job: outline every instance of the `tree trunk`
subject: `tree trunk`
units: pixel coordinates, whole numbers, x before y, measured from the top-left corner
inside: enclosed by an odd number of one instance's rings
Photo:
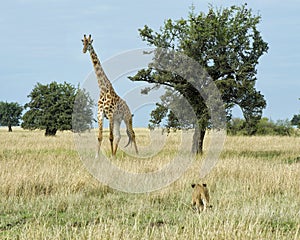
[[[199,129],[199,125],[198,127],[196,123],[195,131],[193,137],[192,153],[197,154],[202,154],[203,152],[203,145],[205,133],[205,128],[203,128]]]
[[[10,124],[8,127],[8,132],[12,132],[12,126]]]
[[[48,127],[46,129],[45,136],[55,136],[56,135],[57,129]]]

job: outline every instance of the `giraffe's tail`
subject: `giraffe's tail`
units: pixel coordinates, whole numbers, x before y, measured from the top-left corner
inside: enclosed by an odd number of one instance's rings
[[[130,119],[129,117],[127,121],[125,121],[126,127],[126,131],[129,139],[128,142],[125,147],[126,147],[133,142],[136,153],[138,154],[138,151],[135,138],[135,134],[132,127],[132,116],[131,114]]]
[[[127,128],[126,132],[128,136],[128,143],[123,147],[127,147],[132,141],[132,137],[128,129]]]

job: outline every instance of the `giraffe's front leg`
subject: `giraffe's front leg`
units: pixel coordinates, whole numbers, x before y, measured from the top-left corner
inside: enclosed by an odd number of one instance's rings
[[[113,124],[113,119],[111,116],[109,119],[109,138],[111,146],[111,151],[113,156],[115,156],[114,154],[113,143],[114,139],[113,132],[113,128],[114,122]]]
[[[95,158],[98,158],[100,151],[100,149],[103,137],[103,113],[102,109],[99,109],[97,119],[98,117],[98,141],[97,150]]]

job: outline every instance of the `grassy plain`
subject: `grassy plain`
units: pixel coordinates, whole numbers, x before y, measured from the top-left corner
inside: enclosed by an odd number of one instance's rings
[[[0,132],[0,239],[169,239],[300,239],[300,137],[253,137],[227,136],[225,145],[218,164],[205,178],[210,189],[212,209],[197,215],[190,207],[192,189],[189,184],[199,181],[198,175],[201,159],[196,160],[180,179],[166,188],[151,193],[133,194],[116,191],[100,183],[87,171],[79,157],[70,132],[59,132],[56,137],[44,137],[43,132],[18,130],[10,133],[1,127]],[[176,134],[170,134],[169,139],[172,143],[156,157],[149,159],[135,159],[119,152],[115,163],[123,168],[142,165],[146,168],[142,171],[152,170],[152,163],[157,168],[172,158],[172,147],[177,147],[172,142],[172,138],[176,139]],[[149,142],[147,130],[139,129],[136,133],[139,147]],[[104,148],[108,149],[108,139],[104,138]]]

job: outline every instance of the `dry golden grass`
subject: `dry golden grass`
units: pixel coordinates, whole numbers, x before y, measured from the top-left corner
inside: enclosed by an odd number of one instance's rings
[[[204,179],[210,189],[211,201],[213,208],[209,211],[197,214],[190,207],[192,189],[189,184],[199,181],[199,170],[202,158],[197,159],[180,179],[166,188],[152,193],[134,194],[119,192],[101,184],[88,172],[79,158],[70,132],[59,132],[56,137],[44,137],[43,132],[18,130],[10,133],[0,128],[0,239],[203,239],[300,239],[300,137],[227,137],[225,146],[218,164]],[[116,159],[112,161],[121,168],[135,172],[146,172],[158,169],[172,160],[178,140],[178,135],[170,134],[167,146],[154,157],[140,159],[130,157],[119,151]],[[149,139],[147,130],[139,129],[136,132],[138,144],[143,151],[147,151]],[[109,153],[109,142],[105,137],[103,148]]]

